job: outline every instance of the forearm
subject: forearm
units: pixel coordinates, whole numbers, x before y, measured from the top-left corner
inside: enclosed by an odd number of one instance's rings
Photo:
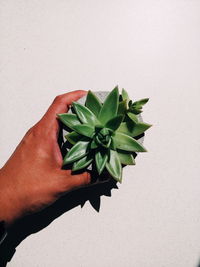
[[[8,227],[19,217],[19,205],[18,200],[16,196],[16,192],[14,192],[14,188],[12,187],[10,182],[11,178],[12,177],[9,177],[3,169],[0,169],[0,221],[4,221],[5,222],[5,226]]]

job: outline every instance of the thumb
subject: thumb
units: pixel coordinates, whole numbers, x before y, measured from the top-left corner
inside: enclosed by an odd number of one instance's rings
[[[72,102],[76,101],[87,94],[87,91],[81,90],[77,90],[71,92],[56,96],[54,100],[50,106],[47,111],[44,115],[41,120],[42,121],[45,123],[47,127],[49,126],[51,127],[55,126],[54,130],[55,129],[58,129],[57,114],[62,113],[64,113],[68,111],[69,107],[72,103]]]

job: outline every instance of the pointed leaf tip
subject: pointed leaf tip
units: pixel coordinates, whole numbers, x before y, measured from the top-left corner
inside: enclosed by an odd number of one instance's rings
[[[85,106],[91,110],[96,116],[97,118],[98,116],[98,115],[101,109],[102,105],[99,99],[93,92],[89,90],[89,92],[88,92],[85,104]]]
[[[106,168],[110,174],[116,181],[121,182],[122,178],[122,168],[120,160],[118,155],[116,151],[112,150],[110,150],[110,155],[109,159],[106,164]]]
[[[106,122],[116,116],[117,114],[119,102],[119,92],[118,87],[115,87],[108,95],[104,102],[102,107],[99,113],[98,119],[99,119],[101,123],[106,124]]]
[[[87,141],[80,141],[78,142],[69,150],[64,158],[63,163],[63,165],[71,163],[78,160],[84,156],[88,153],[87,149],[88,149],[89,142]]]
[[[143,145],[138,142],[138,141],[131,137],[125,134],[120,132],[116,132],[113,138],[116,148],[126,151],[135,152],[147,152]]]
[[[94,125],[98,123],[98,121],[94,113],[89,109],[85,106],[84,106],[77,102],[73,102],[73,107],[79,119],[82,123]]]

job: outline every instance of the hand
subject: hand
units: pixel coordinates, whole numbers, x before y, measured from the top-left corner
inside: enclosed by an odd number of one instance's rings
[[[57,141],[59,125],[55,114],[68,112],[67,111],[70,104],[86,94],[86,91],[79,90],[61,95],[56,97],[52,104],[39,122],[30,129],[28,131],[10,158],[0,171],[0,221],[3,219],[8,227],[17,219],[27,214],[39,211],[57,200],[60,196],[73,189],[89,183],[90,179],[89,173],[85,172],[81,174],[72,175],[71,170],[62,170],[62,156]]]

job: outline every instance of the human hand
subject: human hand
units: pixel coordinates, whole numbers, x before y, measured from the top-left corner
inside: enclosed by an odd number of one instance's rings
[[[61,170],[63,160],[57,141],[59,126],[56,114],[65,113],[68,109],[72,102],[77,100],[86,94],[86,91],[79,90],[64,94],[56,97],[52,104],[39,122],[29,129],[12,155],[0,171],[0,220],[5,221],[6,226],[10,226],[14,221],[26,214],[37,212],[56,201],[60,196],[73,189],[89,183],[90,179],[89,173],[85,172],[81,174],[72,175],[71,170]]]

